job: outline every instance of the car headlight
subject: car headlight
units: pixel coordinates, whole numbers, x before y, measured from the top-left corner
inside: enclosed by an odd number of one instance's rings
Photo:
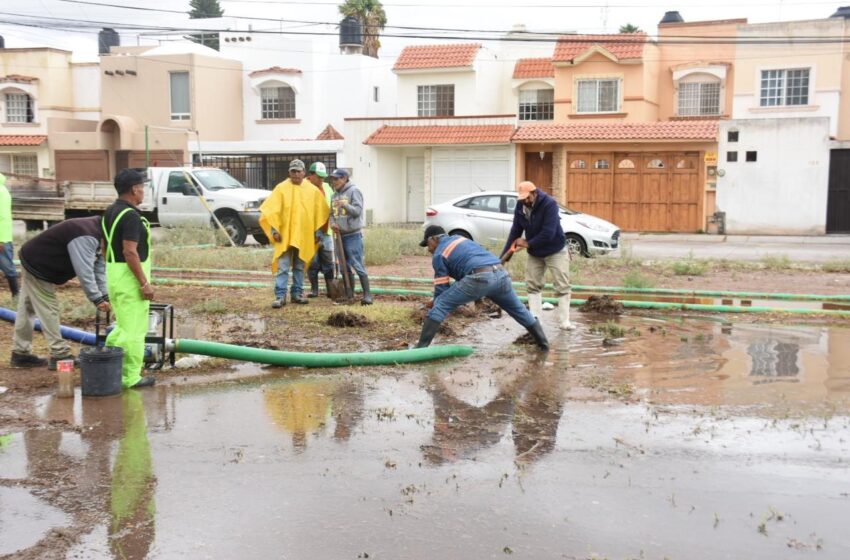
[[[580,220],[576,220],[576,222],[584,227],[596,231],[605,232],[609,231],[607,227],[602,225],[588,222]]]
[[[259,208],[261,204],[261,201],[249,201],[244,204],[244,209],[247,210],[255,210]]]

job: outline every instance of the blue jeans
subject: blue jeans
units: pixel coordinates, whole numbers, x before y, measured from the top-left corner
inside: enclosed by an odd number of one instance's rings
[[[308,275],[312,286],[318,286],[318,279],[320,270],[325,278],[329,280],[334,278],[333,245],[334,247],[333,237],[330,235],[322,234],[321,246],[317,252],[308,270]]]
[[[12,241],[4,242],[4,249],[0,253],[0,269],[6,278],[15,278],[19,275],[13,262],[13,245]]]
[[[358,276],[363,276],[367,275],[364,259],[365,253],[362,232],[355,233],[342,236],[342,242],[349,271],[353,269]]]
[[[444,321],[447,315],[457,307],[475,301],[484,297],[488,297],[520,324],[527,328],[534,324],[536,319],[522,303],[512,288],[510,275],[503,269],[488,272],[469,274],[459,281],[455,282],[435,300],[432,308],[428,314],[428,318],[440,322]]]
[[[301,296],[303,291],[304,272],[305,264],[299,257],[299,251],[296,247],[291,247],[278,258],[278,270],[275,277],[275,293],[276,299],[285,299],[287,291],[290,267],[292,268],[293,276],[293,281],[291,291],[292,298],[297,298]]]

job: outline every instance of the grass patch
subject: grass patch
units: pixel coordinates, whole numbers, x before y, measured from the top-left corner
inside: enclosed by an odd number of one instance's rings
[[[217,314],[223,314],[231,311],[228,304],[222,299],[215,298],[206,300],[192,307],[191,310],[194,313]]]
[[[590,329],[592,333],[603,335],[605,339],[621,338],[625,336],[626,330],[616,322],[612,321],[607,321],[607,322],[594,325]]]
[[[425,249],[418,246],[422,239],[422,232],[419,228],[413,229],[390,227],[373,226],[365,231],[365,260],[367,266],[373,266],[391,264],[395,262],[402,256],[411,256],[427,254]]]
[[[197,227],[192,227],[180,226],[178,227],[161,228],[159,238],[155,243],[163,244],[178,247],[185,247],[189,248],[196,245],[205,245],[209,244],[220,245],[230,245],[225,234],[216,228],[208,227],[203,228]]]
[[[708,263],[690,259],[683,261],[676,261],[670,264],[670,269],[676,276],[703,276],[709,269]]]
[[[153,248],[153,264],[157,267],[168,267],[202,269],[270,270],[272,251],[268,249],[255,246],[233,247],[182,248],[158,241],[154,241]]]
[[[768,270],[785,270],[793,268],[791,260],[787,255],[783,254],[772,255],[768,254],[761,259],[762,267]]]
[[[821,265],[821,269],[825,272],[834,273],[850,273],[850,260],[837,260],[827,262]]]
[[[622,285],[627,288],[644,289],[653,288],[655,284],[651,279],[643,275],[638,270],[630,270],[623,276]]]

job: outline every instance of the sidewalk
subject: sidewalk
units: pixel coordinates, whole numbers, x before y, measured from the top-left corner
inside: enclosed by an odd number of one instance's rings
[[[806,245],[850,245],[850,234],[835,234],[815,236],[795,236],[739,235],[729,235],[660,233],[622,232],[621,239],[634,241],[639,240],[661,243],[667,242],[672,243],[692,242],[705,243],[763,244]]]

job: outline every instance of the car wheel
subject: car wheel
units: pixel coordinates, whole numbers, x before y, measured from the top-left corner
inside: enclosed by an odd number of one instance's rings
[[[269,240],[267,236],[263,233],[254,233],[252,235],[255,241],[260,245],[265,246],[269,244]]]
[[[226,215],[219,218],[219,220],[233,242],[238,246],[244,245],[247,237],[247,232],[244,226],[238,216],[232,215]]]
[[[454,230],[450,232],[449,231],[449,235],[457,235],[471,240],[473,239],[471,235],[467,231],[457,229],[459,230]]]
[[[571,257],[578,256],[591,257],[588,252],[586,243],[582,237],[576,234],[571,233],[566,235],[566,239],[570,254]]]

